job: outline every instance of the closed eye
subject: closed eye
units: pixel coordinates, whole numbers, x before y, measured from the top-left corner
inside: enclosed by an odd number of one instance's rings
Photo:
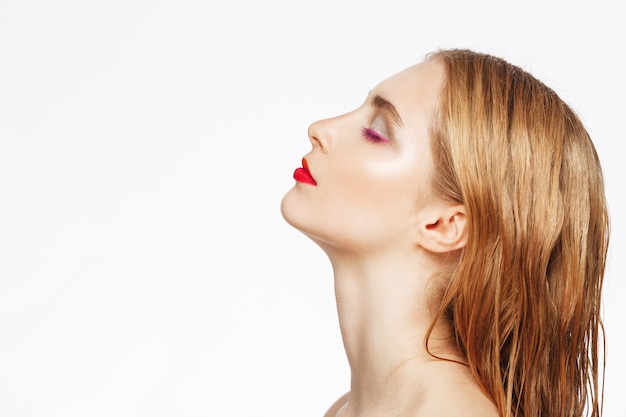
[[[372,142],[377,143],[388,143],[389,139],[386,138],[370,128],[363,128],[362,131],[362,136],[366,139]]]

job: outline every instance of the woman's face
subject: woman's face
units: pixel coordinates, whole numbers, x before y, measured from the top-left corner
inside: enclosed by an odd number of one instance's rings
[[[438,102],[438,96],[443,80],[443,65],[435,60],[427,60],[387,79],[374,88],[360,107],[350,113],[312,123],[308,132],[313,149],[303,159],[303,166],[294,173],[296,184],[284,197],[281,208],[284,217],[292,225],[310,237],[324,248],[368,253],[378,250],[389,250],[402,245],[413,245],[421,212],[432,200],[431,187],[432,163],[429,134],[429,122]]]

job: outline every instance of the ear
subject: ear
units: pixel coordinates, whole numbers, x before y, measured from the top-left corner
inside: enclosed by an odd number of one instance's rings
[[[463,205],[454,205],[456,206],[433,207],[421,216],[421,220],[418,225],[419,229],[418,234],[418,244],[427,250],[434,253],[445,253],[460,249],[466,245],[468,232],[467,227],[465,208]]]

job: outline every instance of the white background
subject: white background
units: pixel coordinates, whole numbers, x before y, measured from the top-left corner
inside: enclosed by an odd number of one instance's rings
[[[581,115],[597,146],[604,168],[613,229],[605,296],[605,318],[608,336],[605,416],[624,416],[626,401],[621,384],[626,367],[625,319],[626,225],[621,215],[626,209],[622,180],[626,177],[625,114],[625,31],[618,1],[436,1],[220,1],[126,0],[92,1],[0,0],[0,416],[321,416],[332,401],[347,390],[349,377],[336,320],[330,266],[322,251],[283,221],[278,210],[281,198],[293,183],[291,174],[309,148],[306,131],[309,122],[356,108],[375,84],[440,47],[466,47],[498,55],[530,71],[554,89]]]

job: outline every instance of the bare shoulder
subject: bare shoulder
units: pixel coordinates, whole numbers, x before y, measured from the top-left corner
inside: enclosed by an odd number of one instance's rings
[[[474,387],[468,386],[454,386],[457,384],[453,384],[446,389],[437,389],[429,390],[427,395],[421,397],[418,405],[407,409],[406,415],[435,417],[501,417],[495,405],[479,390]],[[323,416],[326,417],[336,417],[339,412],[348,402],[350,393],[348,392],[333,403]]]
[[[348,401],[349,393],[346,393],[346,394],[339,398],[328,410],[324,415],[324,417],[336,417],[337,414],[340,408],[344,406],[347,402]]]
[[[500,415],[495,405],[483,392],[476,388],[470,385],[465,387],[451,386],[449,390],[437,390],[429,395],[419,408],[418,416],[443,417],[499,417]]]

